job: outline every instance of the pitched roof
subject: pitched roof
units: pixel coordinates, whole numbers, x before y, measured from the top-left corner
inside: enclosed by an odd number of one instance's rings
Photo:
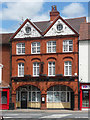
[[[77,32],[79,32],[80,26],[80,25],[82,22],[86,22],[86,17],[79,17],[77,18],[65,19]],[[43,21],[41,22],[34,22],[34,23],[42,32],[46,32],[44,31],[50,26],[52,22],[50,21]]]
[[[86,17],[77,17],[79,18],[66,19],[67,22],[79,33],[80,25],[81,23],[86,22]]]
[[[9,44],[10,37],[14,34],[12,33],[2,33],[4,34],[0,34],[0,44]]]
[[[86,22],[86,17],[77,17],[79,18],[65,19],[79,34],[80,25],[81,23]],[[34,23],[37,27],[38,28],[43,32],[53,23],[50,21],[42,21],[40,22],[34,22]],[[9,41],[10,39],[13,35],[13,33],[2,33],[4,34],[0,34],[0,43],[5,44],[9,44]]]
[[[90,23],[82,23],[80,26],[79,35],[80,33],[79,40],[85,40],[90,39]]]

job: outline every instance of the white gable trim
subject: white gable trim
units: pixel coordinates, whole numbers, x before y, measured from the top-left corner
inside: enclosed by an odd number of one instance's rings
[[[64,23],[67,21],[63,22],[60,18],[58,19],[57,20],[54,24],[48,31],[44,36],[51,36],[64,35],[75,35],[76,34],[69,26]],[[63,25],[63,29],[60,31],[57,30],[57,26],[59,23]]]
[[[29,21],[26,22],[26,24],[20,29],[20,31],[16,34],[14,38],[40,37],[41,35],[40,32],[37,30],[38,28],[36,25],[34,25],[34,23],[31,24],[31,25]],[[31,28],[31,32],[29,34],[26,33],[25,28],[26,28],[26,26],[29,26]],[[37,29],[34,28],[36,27]],[[32,25],[33,24],[33,25]],[[35,26],[35,27],[34,26]]]

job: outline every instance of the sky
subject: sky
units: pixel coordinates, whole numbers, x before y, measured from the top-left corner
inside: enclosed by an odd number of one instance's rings
[[[33,2],[22,0],[13,0],[11,1],[3,0],[3,2],[0,2],[0,33],[9,33],[7,32],[11,33],[15,32],[18,29],[25,19],[29,18],[32,22],[37,21],[46,21],[50,20],[50,18],[49,14],[51,10],[51,6],[54,5],[58,6],[57,7],[57,9],[60,13],[60,16],[64,18],[64,19],[67,18],[73,18],[86,16],[88,21],[88,0],[84,1],[84,2],[80,0],[78,0],[82,2],[75,1],[77,2],[73,1],[75,2],[69,1],[71,2],[66,2],[63,0],[65,2],[60,2],[60,0],[59,1],[59,2],[56,0],[57,2],[52,1],[54,2],[52,2],[43,0],[40,0],[36,2],[36,0],[33,0]]]

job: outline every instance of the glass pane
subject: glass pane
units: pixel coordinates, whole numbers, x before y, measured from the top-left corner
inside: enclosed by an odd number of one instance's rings
[[[66,92],[61,92],[61,102],[66,102]]]
[[[40,92],[37,92],[37,101],[40,102],[41,97]]]
[[[34,46],[32,49],[32,53],[36,53],[36,48]]]
[[[66,86],[61,86],[61,91],[66,91]]]
[[[70,42],[69,40],[69,44],[73,44],[73,43],[72,39]]]
[[[40,42],[37,42],[37,46],[40,46]]]
[[[82,98],[82,107],[89,107],[89,91],[83,91]]]
[[[31,92],[29,92],[29,101],[31,101]]]
[[[73,47],[71,46],[69,46],[69,51],[72,51],[73,49]]]
[[[69,92],[67,92],[67,102],[69,102]]]
[[[47,94],[48,98],[48,102],[53,102],[53,92],[48,92]]]
[[[53,91],[53,87],[51,87],[47,90],[49,91]]]
[[[54,101],[60,102],[58,101],[60,101],[59,97],[60,99],[59,92],[54,92]]]
[[[58,86],[54,86],[54,91],[59,91],[59,84]]]
[[[7,92],[5,91],[3,91],[1,97],[1,103],[3,104],[7,104]]]
[[[32,101],[36,101],[36,93],[34,92],[32,92]]]
[[[37,53],[40,52],[40,47],[37,47]]]
[[[25,48],[22,48],[22,53],[25,53]]]
[[[34,42],[33,41],[32,46],[36,46],[36,43]]]

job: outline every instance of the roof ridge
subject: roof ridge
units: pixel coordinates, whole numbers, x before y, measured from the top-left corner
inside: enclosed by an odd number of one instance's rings
[[[83,17],[71,18],[66,18],[66,20],[69,19],[67,20],[73,19],[77,19],[86,18],[86,16],[83,16]]]

